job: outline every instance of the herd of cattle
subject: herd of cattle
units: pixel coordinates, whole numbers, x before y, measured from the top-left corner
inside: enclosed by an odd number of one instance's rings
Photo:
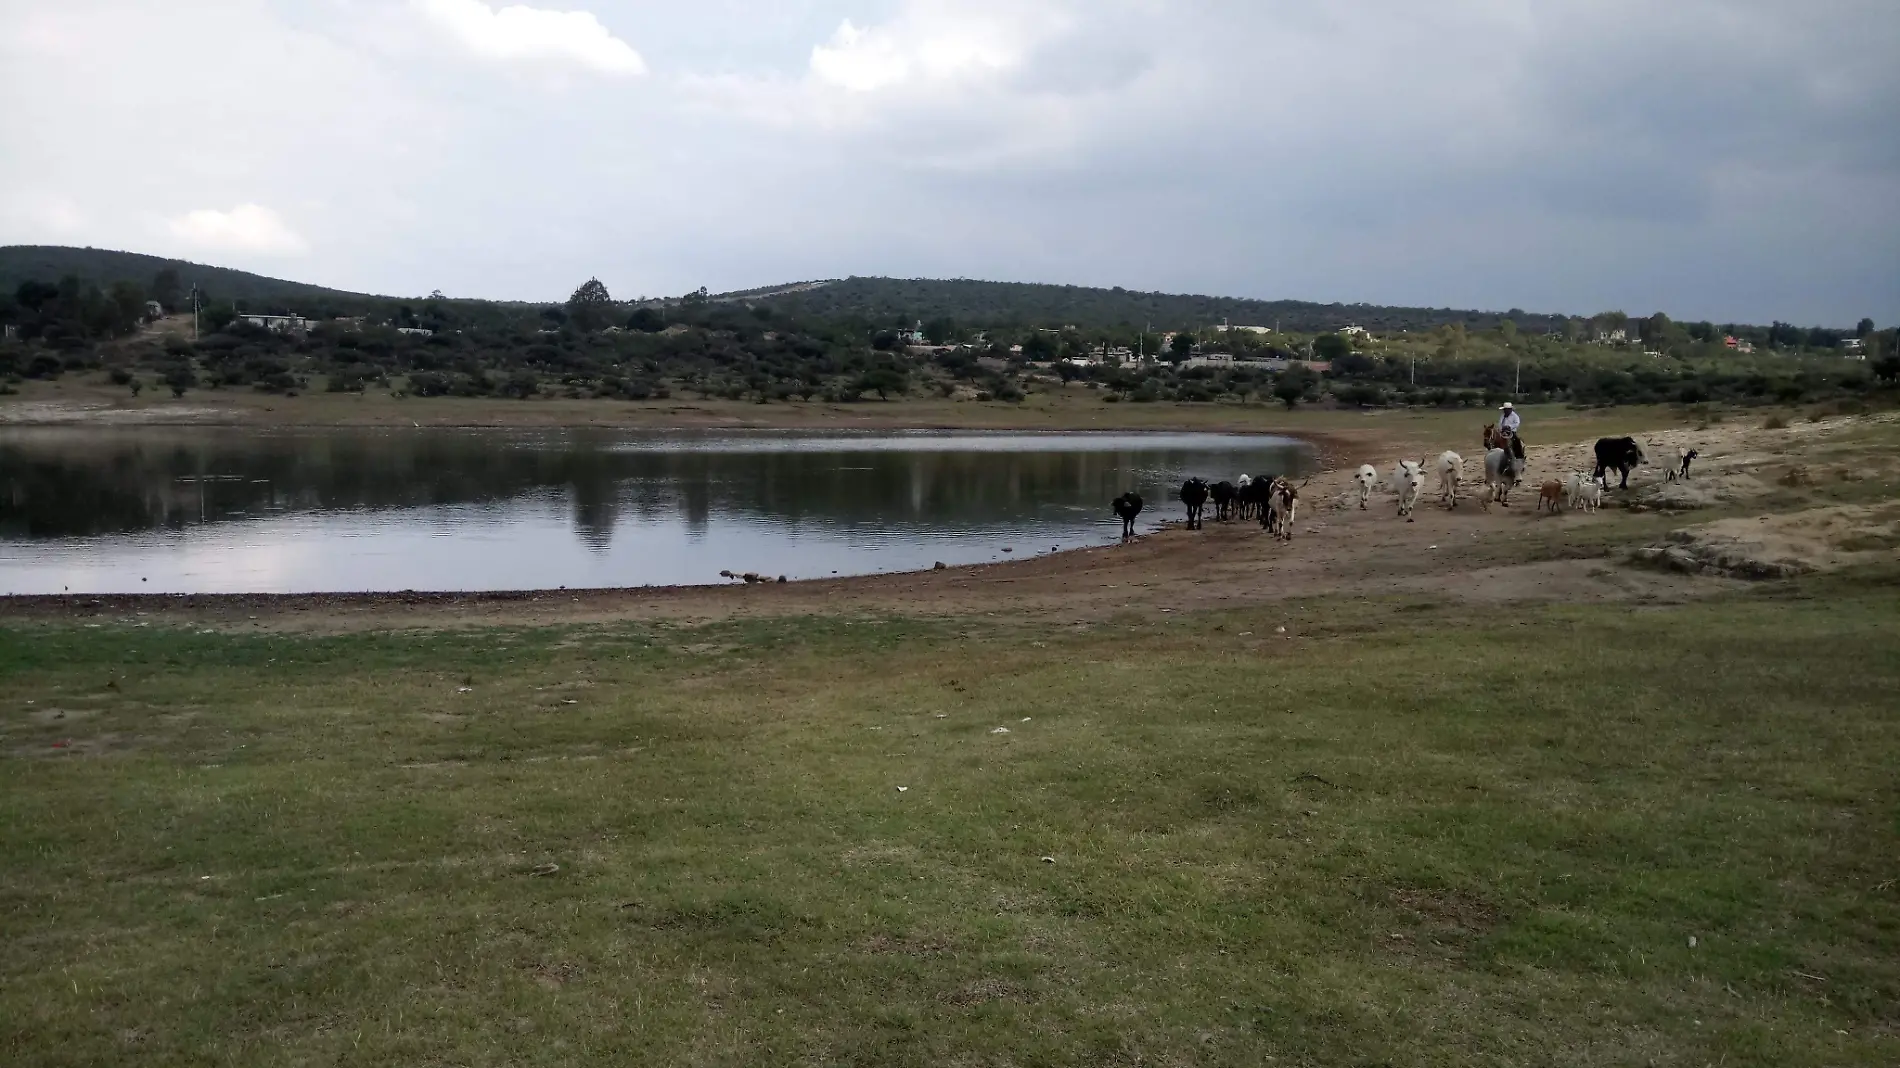
[[[1287,477],[1242,475],[1236,480],[1210,483],[1200,478],[1191,478],[1182,485],[1178,497],[1187,509],[1187,529],[1202,529],[1206,506],[1212,501],[1217,521],[1257,519],[1270,534],[1284,540],[1291,540],[1299,502],[1299,491],[1306,483],[1296,485]],[[1135,521],[1145,505],[1139,494],[1130,491],[1112,501],[1113,512],[1122,519],[1124,539],[1135,534]]]
[[[1201,529],[1207,504],[1212,501],[1217,521],[1257,519],[1271,535],[1290,542],[1303,481],[1296,487],[1288,477],[1240,475],[1237,480],[1212,483],[1193,477],[1181,486],[1179,498],[1187,511],[1187,529]],[[1595,512],[1600,505],[1612,471],[1620,473],[1620,490],[1627,490],[1630,472],[1649,461],[1640,444],[1632,437],[1599,439],[1595,446],[1595,467],[1593,473],[1572,472],[1563,480],[1548,480],[1540,486],[1538,507],[1565,508]],[[1511,492],[1522,483],[1528,460],[1508,447],[1489,447],[1486,451],[1481,505],[1487,512],[1492,501],[1508,507]],[[1400,460],[1385,480],[1398,500],[1398,515],[1410,522],[1429,481],[1423,461]],[[1432,468],[1439,502],[1448,509],[1456,507],[1464,480],[1464,457],[1449,449],[1439,455]],[[1114,513],[1123,521],[1122,537],[1131,538],[1145,502],[1131,490],[1111,502]],[[1378,470],[1368,463],[1354,472],[1353,481],[1360,508],[1365,510],[1382,479]],[[1686,480],[1699,451],[1678,449],[1667,480]],[[1487,427],[1487,446],[1492,441]]]

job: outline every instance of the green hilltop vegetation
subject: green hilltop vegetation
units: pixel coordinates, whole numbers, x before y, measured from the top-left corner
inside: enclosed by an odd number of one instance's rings
[[[261,310],[325,302],[353,306],[374,298],[292,281],[271,278],[242,271],[129,252],[57,246],[0,246],[0,291],[11,295],[25,282],[57,283],[65,277],[76,277],[106,289],[120,282],[148,288],[160,273],[169,270],[176,273],[186,292],[193,283],[218,299],[244,302]]]
[[[1169,331],[1201,329],[1222,323],[1275,326],[1292,333],[1334,332],[1354,325],[1377,331],[1423,331],[1457,323],[1471,329],[1490,329],[1509,317],[1523,330],[1560,330],[1564,316],[1527,313],[1518,309],[1502,312],[1319,303],[1290,300],[1273,301],[1048,284],[981,281],[851,277],[784,293],[764,292],[757,300],[796,315],[859,318],[885,323],[944,318],[989,326],[1024,326],[1102,328],[1138,324]]]
[[[1661,313],[1637,319],[1617,310],[1584,317],[1258,301],[1034,284],[858,278],[639,302],[619,301],[591,278],[561,304],[356,294],[179,261],[99,249],[0,247],[0,393],[27,379],[98,374],[135,392],[159,382],[173,390],[245,388],[274,392],[383,390],[403,396],[591,397],[634,401],[678,395],[785,402],[881,400],[919,394],[1006,404],[1038,390],[1088,389],[1103,402],[1473,406],[1507,399],[1592,405],[1647,402],[1790,403],[1868,394],[1900,379],[1900,342],[1865,319],[1853,329],[1674,322]],[[150,324],[149,301],[171,314],[188,309],[193,286],[201,297],[200,336]],[[1221,331],[1221,320],[1266,329]]]

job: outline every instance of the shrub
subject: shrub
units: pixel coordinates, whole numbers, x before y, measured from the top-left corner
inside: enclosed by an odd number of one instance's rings
[[[1788,426],[1786,421],[1781,415],[1775,415],[1768,418],[1764,423],[1762,428],[1765,430],[1777,430],[1784,429]]]

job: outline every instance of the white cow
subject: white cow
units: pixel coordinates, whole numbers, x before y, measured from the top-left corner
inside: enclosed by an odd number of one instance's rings
[[[1363,510],[1367,508],[1369,499],[1378,480],[1377,470],[1371,465],[1367,464],[1360,467],[1354,475],[1354,480],[1357,486],[1360,507]]]
[[[1458,498],[1458,489],[1462,479],[1463,457],[1456,452],[1447,450],[1437,460],[1439,493],[1441,502],[1448,508],[1455,508]]]
[[[1521,482],[1526,465],[1524,461],[1513,456],[1506,449],[1494,448],[1485,455],[1485,476],[1486,490],[1480,504],[1488,511],[1489,505],[1493,500],[1507,507],[1509,494]]]
[[[1393,488],[1399,499],[1399,514],[1410,522],[1414,521],[1412,513],[1422,492],[1425,482],[1421,461],[1409,460],[1401,460],[1394,469],[1392,480]]]
[[[1269,529],[1275,531],[1280,540],[1291,542],[1293,534],[1293,526],[1296,520],[1298,493],[1297,488],[1286,478],[1275,479],[1270,489],[1268,505],[1270,512]]]

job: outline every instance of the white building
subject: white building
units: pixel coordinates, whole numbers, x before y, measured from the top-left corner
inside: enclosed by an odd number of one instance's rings
[[[296,315],[280,315],[239,313],[236,321],[245,322],[258,327],[280,333],[305,333],[316,323]]]

